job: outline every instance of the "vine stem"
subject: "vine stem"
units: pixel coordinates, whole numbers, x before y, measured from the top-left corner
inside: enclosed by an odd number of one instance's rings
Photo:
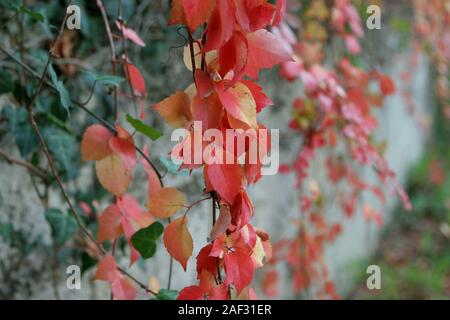
[[[97,0],[96,3],[101,13],[106,32],[108,39],[111,54],[112,72],[115,77],[116,75],[116,60],[117,62],[116,51],[115,46],[112,34],[107,15],[106,10],[102,1],[103,0]],[[114,117],[116,123],[118,120],[118,91],[116,86],[114,86]]]
[[[13,164],[24,167],[32,172],[36,175],[43,179],[45,181],[47,181],[49,177],[48,178],[48,173],[43,169],[39,167],[35,166],[31,163],[27,161],[22,160],[13,158],[8,155],[2,150],[0,150],[0,157],[4,158],[6,162],[10,163],[8,164]]]
[[[217,219],[216,216],[216,196],[214,192],[211,192],[212,204],[212,226],[214,227],[215,224]],[[220,285],[222,282],[222,280],[220,270],[219,260],[216,256],[216,265],[218,277],[218,281]]]

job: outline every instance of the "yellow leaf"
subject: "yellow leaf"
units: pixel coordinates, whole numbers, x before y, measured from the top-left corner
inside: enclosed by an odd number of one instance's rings
[[[123,162],[119,156],[115,154],[112,154],[96,162],[96,173],[99,180],[103,187],[110,192],[116,196],[121,196],[127,192],[129,184],[131,180],[131,172],[127,170]]]
[[[151,215],[160,218],[166,218],[170,217],[174,214],[179,210],[184,207],[186,201],[185,196],[183,193],[174,188],[162,188],[152,195],[148,200],[147,206]]]

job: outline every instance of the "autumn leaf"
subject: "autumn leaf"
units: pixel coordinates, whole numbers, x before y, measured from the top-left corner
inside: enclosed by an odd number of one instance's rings
[[[174,214],[179,210],[184,207],[186,202],[185,195],[181,192],[174,188],[162,188],[154,193],[148,200],[147,206],[151,215],[160,218],[166,218],[170,217]]]
[[[109,145],[109,141],[113,135],[108,129],[101,125],[93,125],[88,127],[84,133],[81,144],[81,151],[83,160],[87,161],[92,160],[101,160],[112,153],[112,151]]]
[[[245,69],[247,63],[248,49],[247,39],[243,33],[239,31],[235,31],[232,37],[224,46],[220,48],[219,52],[220,72],[220,76],[225,77],[229,71],[233,71],[233,79],[240,79]]]
[[[103,213],[99,218],[98,223],[98,241],[113,240],[117,239],[121,235],[123,234],[123,230],[121,222],[122,220],[122,216],[118,207],[114,204],[106,208]]]
[[[208,179],[212,186],[226,202],[232,205],[234,201],[241,188],[242,180],[242,175],[243,175],[241,166],[238,164],[209,164],[211,165],[206,165],[205,169]]]
[[[173,0],[171,2],[172,4],[172,8],[170,18],[168,23],[169,25],[180,24],[186,24],[186,16],[184,10],[183,4],[182,1],[184,0]]]
[[[96,173],[99,180],[103,187],[110,192],[116,196],[121,196],[127,192],[131,179],[131,172],[127,170],[127,169],[120,156],[114,154],[110,154],[110,155],[96,162]]]
[[[259,70],[265,68],[270,68],[279,63],[293,60],[288,50],[282,41],[269,31],[261,29],[252,33],[247,34],[248,50],[248,58],[245,73],[252,78],[257,79]]]
[[[185,93],[181,91],[177,91],[177,92],[155,105],[154,104],[154,108],[167,123],[174,128],[180,128],[185,127],[192,118],[190,107],[190,102],[189,98]]]
[[[385,75],[380,75],[379,79],[379,83],[380,89],[383,95],[386,96],[394,94],[396,91],[396,87],[394,82],[389,76]]]
[[[253,276],[254,270],[254,266],[252,258],[246,253],[241,251],[240,249],[237,249],[233,252],[229,253],[224,256],[224,263],[226,274],[225,284],[232,284],[235,286],[238,296],[242,290],[251,283]]]
[[[183,216],[171,222],[166,228],[163,239],[164,240],[164,244],[168,251],[171,256],[180,263],[185,271],[187,267],[187,262],[189,258],[192,254],[193,248],[193,241],[188,229],[187,230],[187,226],[188,216]]]
[[[227,229],[231,222],[231,220],[230,207],[226,204],[222,204],[220,207],[220,212],[219,216],[212,229],[210,233],[210,240],[214,240],[226,232]]]
[[[136,290],[132,283],[131,283],[129,279],[124,278],[120,272],[117,268],[116,262],[113,256],[107,253],[99,263],[97,269],[96,273],[94,277],[95,280],[101,280],[109,282],[113,296],[117,299],[124,300],[134,300],[136,297]]]
[[[120,156],[127,170],[131,171],[135,165],[137,160],[136,155],[136,151],[132,136],[124,129],[121,126],[117,125],[116,126],[117,135],[113,136],[109,141],[109,145],[111,149],[115,154]]]
[[[257,128],[256,115],[256,103],[253,97],[249,88],[242,83],[238,82],[228,88],[226,81],[220,81],[217,86],[217,90],[219,98],[226,111],[233,117],[241,121],[247,125],[252,128]]]
[[[208,34],[207,41],[205,47],[205,51],[209,51],[214,50],[219,48],[231,38],[233,32],[235,17],[235,10],[232,2],[228,0],[217,0],[216,8],[214,10],[208,23]]]
[[[194,32],[198,26],[208,21],[209,18],[216,4],[216,0],[182,0],[184,11],[186,17],[187,23],[191,32]]]
[[[140,70],[133,64],[129,63],[124,63],[125,74],[127,78],[130,82],[131,86],[133,89],[133,94],[134,94],[139,97],[144,97],[147,95],[146,92],[146,86],[145,81]]]
[[[272,22],[272,27],[277,26],[284,18],[286,14],[286,0],[277,0],[276,3],[276,12],[274,18]]]
[[[125,38],[129,40],[142,47],[145,47],[145,43],[144,42],[134,30],[126,27],[122,22],[118,21],[116,21],[116,25],[117,27],[122,33],[124,37]]]
[[[192,105],[193,121],[202,121],[202,129],[205,130],[219,127],[220,122],[224,113],[222,105],[219,100],[217,94],[212,94],[207,97],[203,98],[199,95],[197,95],[193,98]]]

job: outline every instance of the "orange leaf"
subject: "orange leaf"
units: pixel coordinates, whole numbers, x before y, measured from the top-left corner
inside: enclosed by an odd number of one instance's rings
[[[126,193],[128,187],[131,180],[131,173],[126,168],[122,160],[119,156],[115,154],[111,154],[105,158],[96,162],[96,170],[97,176],[100,182],[104,188],[116,196],[121,196]]]
[[[113,134],[106,128],[101,125],[93,125],[87,128],[83,136],[81,146],[82,159],[86,161],[91,160],[100,160],[111,154],[113,152],[109,146],[109,141]]]
[[[163,238],[165,245],[170,255],[181,264],[184,270],[186,270],[187,262],[193,251],[193,241],[188,229],[187,228],[187,223],[188,219],[186,215],[173,221],[166,227]]]
[[[242,83],[238,82],[231,86],[232,87],[227,87],[227,81],[222,81],[218,83],[217,90],[220,100],[227,112],[233,117],[245,123],[252,128],[257,128],[258,126],[256,120],[256,103],[253,97],[251,92],[247,86]]]
[[[167,123],[174,128],[178,128],[185,127],[188,122],[192,119],[192,116],[190,108],[190,102],[189,98],[186,93],[181,91],[177,91],[177,92],[155,105],[154,108]]]
[[[162,188],[152,195],[148,200],[147,206],[151,215],[160,218],[166,218],[170,217],[174,214],[179,210],[184,207],[186,201],[185,196],[183,193],[174,188]]]

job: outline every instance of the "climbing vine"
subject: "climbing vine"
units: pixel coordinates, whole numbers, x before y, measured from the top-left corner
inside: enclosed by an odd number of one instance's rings
[[[365,192],[371,192],[383,205],[389,196],[397,195],[406,210],[413,209],[410,201],[384,156],[386,145],[375,138],[380,126],[376,114],[386,98],[399,91],[399,85],[378,66],[361,64],[366,32],[361,18],[366,13],[361,1],[339,0],[172,0],[167,22],[184,39],[182,65],[192,84],[165,95],[161,101],[148,106],[149,89],[144,70],[130,52],[149,46],[124,18],[122,1],[118,1],[115,12],[101,0],[96,0],[89,8],[97,13],[96,25],[108,47],[108,58],[103,60],[111,72],[107,75],[86,70],[85,75],[90,81],[89,96],[81,103],[60,76],[75,74],[72,64],[58,64],[70,56],[72,36],[65,31],[68,13],[53,30],[51,43],[40,66],[29,66],[23,45],[24,31],[20,30],[19,47],[14,49],[1,45],[0,52],[20,69],[16,80],[2,71],[0,83],[0,93],[12,93],[15,107],[5,108],[1,113],[15,139],[23,160],[15,159],[0,150],[0,156],[9,163],[25,167],[33,177],[39,178],[44,190],[43,194],[35,187],[53,231],[55,255],[70,238],[75,238],[88,267],[96,266],[94,279],[109,283],[112,299],[136,299],[141,293],[145,298],[168,299],[257,299],[254,287],[256,270],[261,268],[263,293],[270,297],[278,297],[278,263],[289,265],[293,293],[311,297],[339,299],[323,256],[326,247],[343,232],[343,219],[352,217],[361,212],[369,223],[383,224],[383,215],[370,204],[359,205]],[[258,114],[274,103],[258,81],[260,70],[277,68],[285,84],[299,82],[302,88],[293,103],[288,127],[297,137],[295,161],[281,165],[279,174],[293,174],[298,195],[299,217],[292,222],[297,230],[293,238],[287,237],[271,242],[268,232],[253,225],[254,207],[248,190],[262,178],[263,159],[251,160],[252,146],[264,157],[271,153],[270,135],[265,125],[258,121]],[[428,1],[416,0],[411,3],[415,14],[416,51],[422,46],[437,65],[436,91],[449,118],[450,1]],[[183,192],[165,182],[165,173],[154,162],[154,151],[143,143],[142,136],[155,142],[163,135],[154,125],[160,118],[175,131],[184,131],[182,138],[168,153],[172,160],[163,162],[165,171],[177,174],[199,172],[202,177],[202,189],[191,203]],[[167,284],[163,290],[156,279],[149,285],[138,280],[127,268],[120,266],[119,253],[129,253],[129,268],[140,259],[150,259],[155,255],[160,239],[170,256]],[[77,176],[72,164],[78,152],[64,152],[72,142],[78,151],[75,135],[82,136],[79,148],[82,160],[92,166],[97,182],[109,195],[81,196],[68,190],[69,180]],[[200,204],[209,203],[211,222],[207,241],[195,244],[191,234],[190,217]],[[186,272],[188,265],[194,264],[198,281],[183,288],[172,288],[173,264],[179,264]],[[6,8],[19,17],[21,29],[25,21],[44,23],[45,16],[13,2]],[[147,180],[146,200],[142,202],[129,190],[138,170],[145,172]],[[75,134],[65,124],[73,109],[80,109],[91,119]],[[311,167],[321,165],[334,191],[332,199],[326,199]],[[52,185],[57,185],[68,208],[68,215],[49,206],[49,191]],[[98,114],[87,108],[100,86],[107,97],[103,100],[110,108]],[[327,217],[328,201],[337,203],[342,211],[342,219],[332,221]],[[366,167],[378,177],[378,183],[364,181],[361,174]],[[122,109],[122,102],[131,102],[134,107],[134,116]],[[66,226],[68,238],[58,233],[62,225]],[[100,198],[107,198],[108,204],[99,204]],[[46,102],[49,96],[56,96],[56,101]],[[197,256],[193,256],[194,248],[201,248]],[[325,159],[318,156],[326,150]]]

